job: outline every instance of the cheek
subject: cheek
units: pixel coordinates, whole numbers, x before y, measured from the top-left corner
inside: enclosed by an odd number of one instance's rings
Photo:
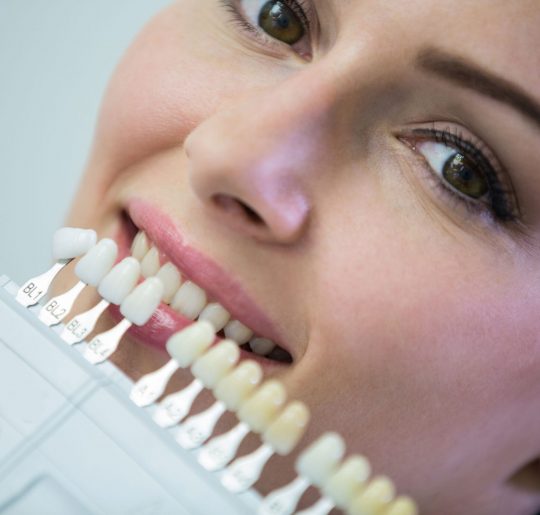
[[[521,267],[513,266],[512,261],[478,245],[464,245],[429,228],[409,230],[374,202],[363,205],[361,212],[369,212],[370,223],[355,227],[358,237],[352,245],[349,230],[340,240],[340,231],[335,229],[326,238],[333,246],[322,253],[333,258],[318,269],[320,288],[314,297],[319,300],[313,316],[315,329],[307,357],[312,366],[323,363],[341,372],[334,376],[322,394],[331,398],[339,390],[342,398],[358,404],[358,393],[370,391],[370,399],[384,404],[390,398],[389,391],[397,388],[414,403],[425,403],[428,398],[436,405],[443,397],[448,409],[453,405],[459,412],[463,397],[470,399],[472,405],[497,409],[523,392],[532,381],[540,358],[537,339],[540,332],[540,322],[535,314],[540,306],[540,297],[529,284],[530,295],[523,295],[528,281]]]
[[[213,109],[211,100],[220,94],[210,89],[207,84],[215,84],[207,69],[203,70],[198,60],[191,55],[193,45],[189,45],[189,31],[182,37],[182,27],[173,27],[176,17],[172,11],[172,18],[161,15],[149,24],[132,46],[120,64],[110,83],[102,108],[99,121],[95,148],[100,157],[107,162],[109,169],[121,170],[161,150],[181,144],[193,127]]]
[[[163,150],[181,145],[194,128],[228,103],[279,78],[283,73],[266,66],[254,64],[253,57],[243,52],[224,21],[224,14],[215,6],[192,0],[177,3],[154,19],[142,32],[124,57],[111,81],[103,103],[98,126],[94,156],[101,163],[105,162],[108,170],[122,170],[134,163]]]

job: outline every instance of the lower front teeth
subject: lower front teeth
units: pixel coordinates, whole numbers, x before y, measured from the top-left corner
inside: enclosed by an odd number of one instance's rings
[[[249,343],[250,349],[256,354],[262,356],[266,356],[270,354],[274,350],[276,346],[271,340],[264,338],[253,338]]]
[[[228,322],[229,322],[230,316],[229,312],[223,308],[220,304],[216,303],[211,303],[206,306],[203,310],[199,316],[199,320],[206,320],[213,324],[216,333],[223,329]]]
[[[224,331],[226,337],[235,341],[240,345],[247,343],[253,335],[253,331],[237,320],[232,320],[225,326]]]

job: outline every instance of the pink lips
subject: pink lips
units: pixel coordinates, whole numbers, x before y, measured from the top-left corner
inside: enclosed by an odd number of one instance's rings
[[[148,203],[139,199],[133,199],[128,203],[127,210],[129,216],[138,228],[145,231],[149,238],[155,245],[180,271],[182,275],[193,281],[205,290],[211,298],[223,305],[231,314],[231,318],[240,320],[257,334],[271,339],[286,350],[274,325],[243,289],[236,280],[229,275],[211,259],[185,244],[180,231],[170,218]],[[137,339],[156,348],[163,350],[168,339],[171,335],[189,325],[193,322],[162,303],[149,322],[142,327],[133,327],[129,332]],[[124,235],[119,237],[120,244],[120,254],[129,255],[128,238]],[[120,316],[118,309],[113,309],[113,315]],[[253,359],[257,356],[249,354]]]

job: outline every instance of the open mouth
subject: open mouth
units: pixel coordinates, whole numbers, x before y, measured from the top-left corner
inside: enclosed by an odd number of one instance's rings
[[[215,328],[218,339],[229,338],[238,343],[242,351],[242,356],[257,360],[264,365],[285,365],[293,362],[292,354],[281,344],[278,332],[271,322],[233,279],[206,257],[186,245],[173,222],[151,206],[137,199],[130,203],[122,218],[121,233],[118,238],[120,259],[130,255],[139,260],[143,277],[157,276],[163,281],[165,292],[162,302],[149,322],[143,326],[130,328],[130,334],[141,343],[162,349],[171,335],[198,320],[208,320]],[[117,308],[113,308],[112,312],[116,319],[121,317]]]

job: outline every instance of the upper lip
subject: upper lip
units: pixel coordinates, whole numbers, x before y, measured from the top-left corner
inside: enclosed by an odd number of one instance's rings
[[[205,290],[209,296],[222,305],[230,314],[232,319],[237,319],[251,329],[258,336],[269,338],[277,345],[290,352],[275,325],[238,282],[210,258],[194,248],[186,244],[179,228],[171,219],[157,208],[149,203],[140,199],[131,199],[127,204],[127,213],[137,227],[145,232],[154,245],[167,256],[171,263],[175,265],[183,275]]]

